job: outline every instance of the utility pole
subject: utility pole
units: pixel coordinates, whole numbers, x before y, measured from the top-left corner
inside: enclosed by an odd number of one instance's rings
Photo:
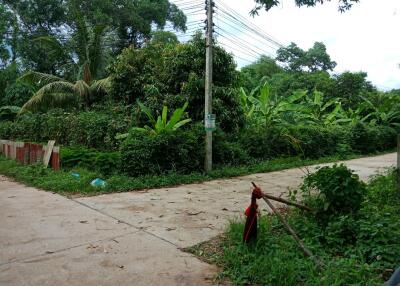
[[[396,175],[397,189],[400,193],[400,134],[398,134],[397,139],[397,164]]]
[[[212,169],[212,152],[213,139],[212,128],[209,124],[211,120],[212,114],[212,92],[213,70],[213,7],[214,5],[213,0],[206,0],[207,21],[206,22],[206,59],[205,82],[205,116],[206,138],[205,171],[209,173]],[[214,121],[215,123],[215,116]]]

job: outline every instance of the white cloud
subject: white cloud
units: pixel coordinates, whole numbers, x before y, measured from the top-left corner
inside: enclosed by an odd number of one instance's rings
[[[215,0],[216,4],[223,3],[231,8],[251,22],[258,26],[285,45],[294,42],[304,49],[310,48],[315,41],[325,42],[329,55],[339,64],[334,72],[351,71],[364,71],[368,73],[370,81],[382,89],[400,88],[400,38],[398,31],[400,24],[400,0],[362,0],[349,11],[342,13],[338,12],[336,0],[311,8],[299,8],[294,5],[294,0],[283,0],[280,6],[272,9],[268,12],[261,11],[259,16],[250,17],[249,12],[254,6],[254,0]],[[217,26],[232,34],[244,40],[248,49],[246,53],[231,49],[234,55],[242,58],[251,59],[255,51],[266,50],[273,54],[273,50],[257,41],[252,37],[236,31],[221,21],[225,18],[217,14],[216,19]],[[218,38],[221,43],[231,47],[235,47],[234,43],[230,42],[225,38]],[[244,60],[237,58],[239,66],[246,64]]]

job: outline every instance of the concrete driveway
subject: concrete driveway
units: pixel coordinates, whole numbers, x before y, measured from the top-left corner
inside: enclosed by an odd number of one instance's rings
[[[213,279],[217,269],[180,250],[180,248],[190,246],[209,239],[222,232],[229,220],[240,216],[249,203],[250,181],[258,183],[265,192],[278,195],[298,186],[306,172],[315,170],[315,166],[307,169],[295,169],[196,184],[138,192],[113,194],[85,198],[71,199],[18,184],[0,176],[0,285],[182,285],[214,285]],[[396,153],[380,156],[353,160],[345,162],[365,180],[376,173],[395,165]],[[260,202],[263,210],[267,211]]]

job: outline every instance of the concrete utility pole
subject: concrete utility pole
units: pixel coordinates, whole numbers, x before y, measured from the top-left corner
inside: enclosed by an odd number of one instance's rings
[[[400,133],[397,137],[397,167],[396,174],[397,186],[397,190],[400,191]]]
[[[205,83],[205,124],[207,128],[207,119],[211,116],[212,112],[212,92],[213,70],[213,8],[214,5],[213,0],[206,0],[207,20],[206,25],[206,60]],[[206,130],[206,140],[205,171],[208,172],[212,170],[212,149],[213,135],[211,130]]]

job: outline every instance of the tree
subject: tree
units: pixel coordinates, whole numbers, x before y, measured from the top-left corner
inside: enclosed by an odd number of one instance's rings
[[[12,29],[14,22],[11,12],[7,10],[5,5],[0,4],[0,67],[5,68],[14,60],[13,53],[13,49],[12,34]]]
[[[287,70],[296,72],[303,71],[315,72],[318,71],[332,71],[336,66],[336,62],[332,61],[329,55],[326,50],[326,46],[320,42],[315,42],[312,48],[310,48],[307,52],[298,47],[295,43],[291,43],[288,47],[285,47],[278,49],[276,59],[277,61],[282,63],[286,68]]]
[[[114,100],[134,105],[138,99],[154,112],[161,110],[165,105],[172,109],[180,108],[187,101],[189,102],[188,111],[194,121],[204,120],[204,104],[205,42],[201,33],[195,35],[188,43],[172,45],[160,45],[150,43],[140,49],[132,47],[125,49],[110,68],[110,74],[112,78],[112,91],[111,96]],[[222,127],[225,131],[231,131],[242,125],[244,121],[244,116],[240,106],[238,91],[239,85],[239,75],[233,57],[220,47],[216,46],[214,50],[213,99],[214,110]]]
[[[91,72],[96,77],[101,75],[107,63],[107,54],[116,54],[129,45],[141,47],[152,38],[152,31],[155,26],[162,30],[169,23],[175,30],[185,30],[186,16],[178,7],[167,0],[123,0],[17,0],[0,0],[0,14],[4,23],[0,22],[0,32],[6,29],[7,41],[11,50],[11,55],[21,63],[24,70],[34,70],[39,72],[52,74],[71,79],[77,78],[75,73],[69,70],[77,71],[90,57]],[[90,41],[103,47],[102,54],[91,51],[92,55],[88,57],[85,49]],[[101,60],[105,62],[98,72],[91,66]],[[0,60],[2,53],[2,40],[0,36]]]
[[[315,89],[323,93],[327,99],[333,98],[339,95],[335,92],[335,81],[328,72],[319,71],[317,72],[286,72],[280,73],[273,75],[269,81],[271,90],[271,92],[286,97],[290,96],[294,91],[299,90],[306,90],[311,94]]]
[[[264,8],[267,12],[268,11],[272,8],[280,4],[280,0],[255,0],[256,4],[255,8],[250,12],[253,15],[258,15],[258,11]],[[343,12],[350,9],[354,3],[358,3],[360,1],[358,0],[338,0],[338,8],[340,12]],[[320,4],[324,4],[324,0],[300,0],[295,0],[296,5],[300,7],[302,6],[313,7],[320,3]],[[325,0],[326,1],[331,1],[329,0]]]
[[[355,72],[357,73],[349,72],[342,72],[344,73],[335,76],[336,86],[335,90],[338,96],[340,96],[343,100],[344,105],[348,108],[357,109],[358,105],[365,101],[359,96],[363,95],[364,96],[370,92],[376,92],[376,90],[373,86],[367,79],[367,73],[363,72]]]
[[[20,113],[23,113],[27,111],[46,111],[52,108],[71,106],[78,106],[81,104],[86,107],[90,106],[96,95],[107,93],[109,88],[110,79],[108,78],[100,80],[92,80],[89,65],[84,65],[82,68],[82,79],[78,80],[75,82],[71,82],[53,75],[34,72],[28,72],[19,79],[22,82],[26,82],[32,84],[43,85],[22,107]]]
[[[24,68],[49,73],[55,73],[64,64],[67,57],[65,53],[53,53],[47,46],[35,41],[36,38],[53,36],[62,34],[62,27],[66,22],[64,5],[64,0],[1,0],[0,3],[9,14],[12,21],[7,31],[8,38],[7,41],[11,43],[10,48],[14,60],[18,60]]]
[[[242,68],[241,71],[245,81],[245,86],[247,90],[251,90],[258,86],[263,79],[269,79],[275,74],[283,72],[283,69],[277,64],[275,59],[267,56],[261,56],[257,61],[253,63]]]
[[[165,45],[170,44],[175,45],[179,43],[178,37],[174,33],[166,31],[158,30],[152,33],[151,45],[152,44],[156,45],[158,44]]]

